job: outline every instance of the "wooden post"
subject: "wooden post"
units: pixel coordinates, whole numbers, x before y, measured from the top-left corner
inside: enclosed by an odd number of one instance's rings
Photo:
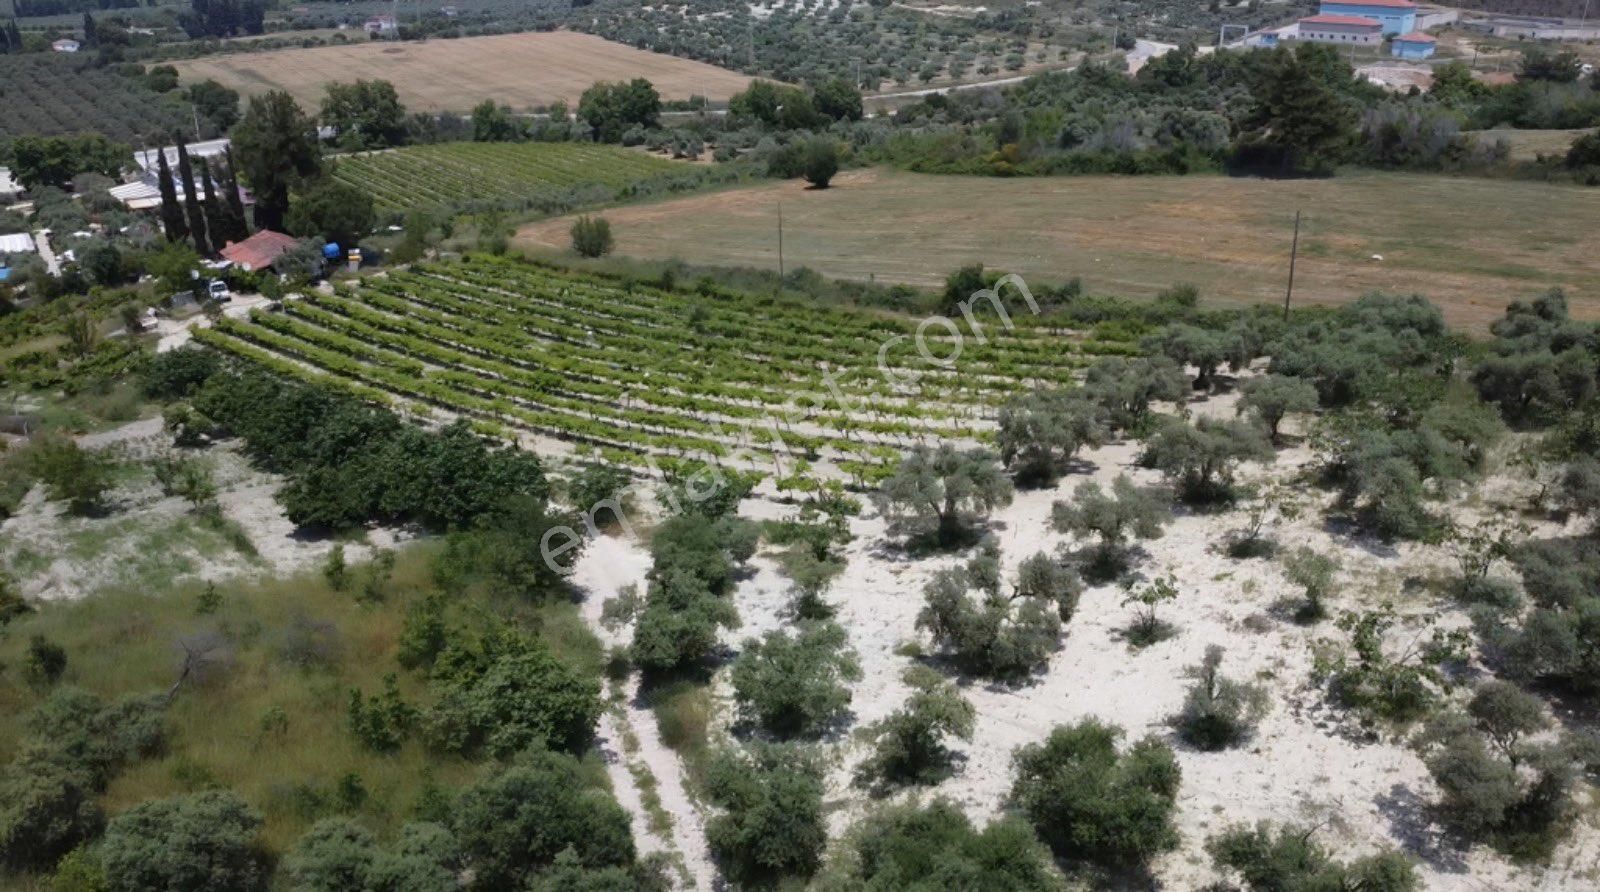
[[[1295,219],[1288,280],[1284,305],[1284,320],[1287,321],[1289,317],[1298,248],[1298,236],[1301,218],[1301,211],[1297,209]]]

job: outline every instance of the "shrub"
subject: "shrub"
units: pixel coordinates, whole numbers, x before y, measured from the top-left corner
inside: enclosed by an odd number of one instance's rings
[[[851,693],[844,683],[860,679],[860,672],[843,629],[835,624],[803,623],[795,636],[772,630],[762,640],[748,639],[731,669],[731,682],[742,719],[778,736],[815,735],[839,719],[851,701]]]
[[[66,669],[68,660],[66,652],[61,646],[37,634],[31,636],[24,665],[24,674],[30,683],[36,686],[49,686],[58,681]]]
[[[1334,593],[1334,580],[1341,567],[1336,558],[1317,552],[1307,546],[1301,546],[1284,557],[1285,573],[1289,580],[1303,589],[1306,601],[1295,610],[1295,618],[1302,622],[1314,622],[1326,616],[1326,600]]]
[[[911,804],[886,807],[865,817],[848,835],[840,873],[842,887],[881,890],[965,889],[974,892],[1055,892],[1063,887],[1048,854],[1025,822],[1013,817],[1001,818],[978,830],[955,804],[941,797],[926,805]]]
[[[448,828],[432,823],[414,823],[403,826],[396,841],[389,848],[379,844],[375,837],[362,826],[346,818],[331,818],[318,821],[298,842],[283,864],[294,888],[308,892],[386,892],[390,890],[410,890],[414,892],[449,892],[459,888],[461,854],[458,844]]]
[[[1239,745],[1249,738],[1266,706],[1266,693],[1261,687],[1232,680],[1221,675],[1220,668],[1224,651],[1219,645],[1208,645],[1201,665],[1191,670],[1197,682],[1187,695],[1182,710],[1173,721],[1180,737],[1196,748],[1207,751],[1218,751]]]
[[[609,221],[602,217],[580,216],[573,225],[570,232],[574,251],[583,257],[596,258],[610,253],[614,244]]]
[[[718,629],[735,623],[738,615],[726,596],[731,587],[734,567],[752,554],[754,526],[731,515],[709,520],[702,516],[680,515],[660,524],[651,541],[653,560],[644,606],[636,623],[629,653],[634,663],[647,672],[668,672],[690,668],[706,660],[720,645]]]
[[[936,784],[948,775],[954,757],[943,741],[948,737],[970,741],[977,716],[972,705],[960,695],[959,690],[926,667],[915,666],[906,672],[904,680],[914,690],[903,707],[865,730],[864,736],[874,741],[873,753],[858,767],[856,779],[859,784],[886,788],[905,784],[928,785]]]
[[[111,892],[139,892],[150,889],[233,890],[266,889],[267,869],[257,836],[263,819],[235,793],[215,790],[143,803],[113,819],[108,826],[100,850]]]
[[[807,142],[802,149],[801,164],[801,173],[804,178],[813,188],[820,189],[828,188],[834,175],[838,172],[840,164],[838,147],[834,142],[824,137],[817,137]]]
[[[1324,641],[1315,658],[1314,676],[1327,682],[1335,701],[1367,718],[1405,724],[1419,719],[1433,708],[1446,681],[1439,664],[1463,658],[1467,642],[1466,633],[1435,628],[1427,635],[1415,634],[1404,649],[1393,653],[1386,645],[1389,632],[1399,619],[1392,606],[1387,604],[1377,609],[1343,614],[1336,625],[1350,635],[1350,652]]]
[[[1364,892],[1412,892],[1422,887],[1413,863],[1399,852],[1387,851],[1346,863],[1335,861],[1314,839],[1316,828],[1278,827],[1262,822],[1254,828],[1233,828],[1207,841],[1206,848],[1218,869],[1239,879],[1248,892],[1285,892],[1289,890],[1360,890]]]
[[[1242,385],[1238,409],[1240,413],[1247,413],[1265,427],[1272,441],[1278,444],[1281,424],[1285,417],[1292,414],[1313,412],[1317,407],[1318,399],[1316,388],[1304,380],[1280,375],[1268,374],[1245,381]]]
[[[465,754],[485,753],[503,759],[532,746],[579,753],[589,742],[602,708],[599,682],[557,660],[543,643],[510,630],[495,630],[474,647],[464,643],[450,647],[440,657],[434,673],[435,702],[421,716],[425,735],[433,747],[449,752]],[[403,710],[403,705],[386,705],[382,714]]]
[[[583,772],[577,760],[571,756],[534,749],[517,757],[510,766],[462,791],[451,818],[465,863],[476,875],[476,882],[486,888],[500,889],[519,888],[554,864],[563,851],[571,851],[585,867],[628,866],[635,858],[628,814],[605,791],[575,782]]]
[[[714,759],[707,773],[707,796],[724,811],[707,822],[706,835],[712,852],[731,879],[738,883],[760,885],[788,877],[808,877],[818,868],[827,837],[822,805],[822,769],[811,752],[789,745],[757,743],[740,750],[727,750]]]
[[[1124,632],[1124,637],[1132,647],[1140,648],[1152,645],[1175,635],[1178,630],[1173,625],[1160,619],[1158,613],[1159,604],[1175,600],[1178,594],[1176,578],[1169,574],[1142,585],[1127,584],[1123,606],[1135,605],[1138,610],[1134,620]]]
[[[1179,841],[1172,819],[1181,773],[1171,748],[1153,737],[1138,741],[1124,754],[1116,750],[1123,730],[1091,718],[1076,725],[1057,727],[1044,742],[1023,747],[1015,754],[1015,776],[1011,800],[1057,857],[1115,867],[1138,867],[1159,853],[1174,849]]]
[[[0,862],[12,870],[45,870],[77,846],[94,838],[105,824],[90,775],[61,764],[35,764],[19,761],[0,771]]]

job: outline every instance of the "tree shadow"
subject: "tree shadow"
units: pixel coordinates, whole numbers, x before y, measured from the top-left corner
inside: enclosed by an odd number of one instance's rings
[[[1402,847],[1435,870],[1445,873],[1462,874],[1468,871],[1464,848],[1435,822],[1435,810],[1431,804],[1406,784],[1396,783],[1388,792],[1380,794],[1373,800],[1388,824],[1390,835],[1399,841]]]

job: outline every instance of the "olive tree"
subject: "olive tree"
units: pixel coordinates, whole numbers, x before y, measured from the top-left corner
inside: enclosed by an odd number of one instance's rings
[[[844,630],[834,623],[803,623],[795,635],[773,630],[760,639],[748,639],[731,669],[731,680],[741,719],[778,736],[816,735],[841,717],[852,698],[846,683],[860,679],[860,672]]]
[[[1171,515],[1170,505],[1165,492],[1160,489],[1136,486],[1126,475],[1119,475],[1113,482],[1110,493],[1106,493],[1096,481],[1085,481],[1076,488],[1071,502],[1056,501],[1052,507],[1052,526],[1056,531],[1080,537],[1095,537],[1098,541],[1091,551],[1086,568],[1098,579],[1114,578],[1126,569],[1130,559],[1130,538],[1153,539],[1160,536]]]
[[[1179,840],[1173,819],[1181,772],[1171,747],[1152,736],[1144,738],[1122,753],[1117,747],[1123,729],[1092,718],[1075,725],[1056,727],[1044,742],[1023,746],[1014,755],[1014,781],[1010,796],[1011,803],[1059,858],[1119,868],[1140,867],[1158,854],[1176,848]]]
[[[925,589],[927,604],[918,616],[917,626],[929,631],[935,643],[964,671],[1000,680],[1024,675],[1043,663],[1058,644],[1062,624],[1071,617],[1083,587],[1075,572],[1062,566],[1042,552],[1022,561],[1013,591],[1005,593],[999,570],[999,552],[993,539],[986,540],[978,555],[966,566],[939,571]]]
[[[1012,501],[1013,489],[994,452],[983,448],[961,450],[947,443],[934,448],[918,447],[909,453],[874,496],[875,502],[895,530],[915,537],[928,536],[940,547],[955,546],[969,537],[977,518]]]
[[[1247,380],[1242,384],[1238,410],[1240,414],[1248,414],[1266,428],[1273,444],[1280,443],[1280,424],[1288,415],[1313,412],[1318,407],[1318,395],[1315,386],[1304,379],[1274,374],[1269,374]]]
[[[867,728],[865,736],[873,741],[873,751],[857,769],[857,783],[885,788],[901,785],[933,785],[948,776],[954,756],[945,743],[947,738],[970,740],[974,730],[976,713],[971,703],[962,697],[958,689],[925,666],[914,666],[905,673],[904,680],[913,690],[903,707]]]
[[[1120,431],[1137,431],[1149,420],[1153,402],[1181,402],[1190,394],[1189,383],[1182,369],[1176,362],[1164,356],[1134,358],[1106,357],[1090,367],[1085,376],[1084,391],[1089,398],[1107,411],[1111,428]]]
[[[1271,446],[1261,429],[1251,424],[1203,417],[1193,424],[1177,419],[1168,419],[1159,425],[1146,441],[1144,461],[1163,472],[1176,485],[1178,494],[1184,501],[1195,504],[1231,503],[1235,496],[1233,477],[1238,464],[1244,461],[1269,461],[1274,457]]]
[[[1211,390],[1218,367],[1231,360],[1240,365],[1241,342],[1233,333],[1182,323],[1171,324],[1145,341],[1146,350],[1166,356],[1182,366],[1193,366],[1197,372],[1192,387],[1197,390]]]
[[[940,797],[927,804],[916,803],[888,806],[870,814],[849,832],[839,857],[839,886],[827,885],[823,888],[928,890],[958,888],[974,892],[1057,892],[1065,887],[1045,847],[1037,840],[1031,827],[1016,817],[1001,817],[978,830],[956,804]]]
[[[1038,390],[1013,398],[1002,406],[998,418],[998,442],[1002,458],[1013,471],[1020,484],[1051,484],[1058,477],[1064,465],[1083,447],[1102,445],[1108,435],[1105,410],[1078,392],[1062,390]]]

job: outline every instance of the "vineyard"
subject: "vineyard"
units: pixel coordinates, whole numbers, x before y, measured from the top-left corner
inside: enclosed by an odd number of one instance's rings
[[[100,133],[116,141],[140,145],[153,136],[192,126],[189,107],[146,88],[140,80],[117,73],[114,69],[89,67],[84,60],[71,60],[54,55],[18,54],[0,57],[0,141],[22,135],[59,135],[91,131]]]
[[[286,303],[282,313],[260,313],[195,332],[200,341],[295,377],[311,379],[432,421],[469,419],[483,432],[559,454],[641,468],[667,469],[709,462],[786,479],[811,469],[860,487],[879,479],[903,448],[943,440],[972,443],[992,440],[992,415],[1006,394],[1043,383],[1067,383],[1091,353],[1132,353],[1131,344],[1080,339],[1036,320],[1021,295],[1010,291],[1004,299],[1015,328],[1006,332],[998,317],[978,315],[978,327],[925,324],[920,350],[916,320],[705,289],[692,295],[493,258],[475,257],[459,263],[417,267]]]
[[[555,212],[643,193],[676,191],[697,187],[709,176],[708,170],[617,147],[584,143],[456,143],[405,148],[348,157],[337,162],[334,177],[372,195],[380,212],[400,213],[414,208],[443,207],[459,210],[476,210],[488,207]]]

